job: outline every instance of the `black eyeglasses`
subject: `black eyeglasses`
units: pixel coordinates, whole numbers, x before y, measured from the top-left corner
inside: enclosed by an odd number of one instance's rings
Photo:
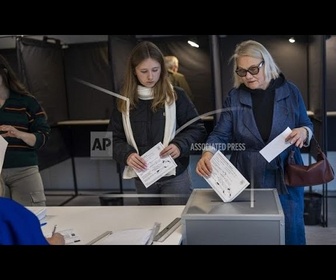
[[[252,66],[247,69],[239,68],[237,68],[235,72],[236,72],[237,75],[241,77],[245,77],[247,74],[248,71],[251,75],[256,75],[258,74],[261,67],[263,66],[264,62],[265,61],[261,61],[259,65],[257,66]]]

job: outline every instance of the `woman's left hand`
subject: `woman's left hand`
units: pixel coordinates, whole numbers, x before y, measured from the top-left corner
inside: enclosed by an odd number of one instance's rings
[[[11,137],[20,138],[20,136],[22,133],[22,132],[18,130],[14,127],[9,125],[1,125],[0,127],[0,131],[5,133],[1,134],[4,137]]]
[[[289,134],[285,140],[287,142],[289,142],[300,148],[302,148],[307,138],[307,131],[304,127],[300,127],[298,128],[294,128],[290,134]]]
[[[180,151],[178,147],[174,144],[170,144],[166,147],[160,152],[160,156],[163,157],[169,156],[169,155],[174,159],[178,158],[180,155]]]

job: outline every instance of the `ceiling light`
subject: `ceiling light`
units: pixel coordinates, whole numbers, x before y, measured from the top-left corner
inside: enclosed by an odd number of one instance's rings
[[[199,45],[193,41],[189,40],[188,41],[188,45],[189,43],[192,47],[199,48]]]

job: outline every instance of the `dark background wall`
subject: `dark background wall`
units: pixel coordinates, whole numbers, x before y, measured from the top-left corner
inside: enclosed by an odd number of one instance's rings
[[[65,72],[65,78],[67,89],[69,112],[69,119],[75,120],[108,119],[110,115],[110,104],[112,101],[112,96],[83,84],[78,82],[78,79],[100,87],[110,91],[112,90],[112,75],[108,57],[108,46],[107,42],[102,42],[98,43],[74,44],[64,50]]]
[[[326,101],[327,111],[336,111],[336,36],[330,36],[326,41],[326,57],[325,61],[326,65],[326,77],[325,75],[326,83]],[[332,138],[336,140],[336,137]]]
[[[156,37],[143,35],[131,36],[109,35],[110,53],[110,57],[112,69],[115,79],[114,90],[119,91],[122,82],[122,78],[125,70],[125,62],[130,52],[137,42],[144,40],[148,40],[154,42],[161,50],[164,55],[175,55],[179,60],[179,72],[184,74],[191,88],[194,98],[194,103],[200,114],[213,110],[215,105],[212,78],[210,53],[209,36],[205,35],[199,36],[189,36],[185,35],[173,36],[158,36]],[[199,48],[191,47],[186,41],[191,38],[199,43]]]

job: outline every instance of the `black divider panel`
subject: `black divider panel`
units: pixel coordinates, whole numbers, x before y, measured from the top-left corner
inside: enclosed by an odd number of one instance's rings
[[[113,79],[113,90],[117,93],[119,93],[123,80],[125,72],[126,66],[127,61],[130,53],[134,46],[136,45],[137,41],[134,35],[109,35],[108,39],[109,49],[109,59],[112,71]]]
[[[209,42],[209,36],[207,35],[191,36],[186,35],[182,36],[178,36],[169,38],[165,37],[161,38],[153,38],[149,40],[153,42],[160,48],[164,55],[175,55],[179,60],[179,72],[184,74],[190,86],[194,99],[194,103],[200,114],[207,113],[215,109],[215,96],[213,86],[211,67],[210,49]],[[192,39],[198,43],[199,48],[195,48],[191,46],[186,42],[190,39]]]
[[[61,120],[67,119],[68,114],[65,83],[64,76],[63,51],[60,44],[26,38],[17,38],[17,51],[18,63],[22,79],[32,93],[42,105],[48,116],[48,121],[52,128],[52,131],[49,140],[43,148],[39,150],[39,167],[42,169],[52,166],[68,158],[69,154],[63,140],[60,136],[58,129],[55,128],[55,124]]]
[[[20,71],[23,80],[28,87],[30,91],[39,101],[47,113],[49,123],[54,124],[60,121],[68,118],[66,91],[64,76],[63,51],[60,44],[50,43],[49,42],[20,37],[17,40],[17,48]]]
[[[327,117],[326,119],[325,88],[325,42],[323,36],[317,35],[309,35],[308,62],[308,74],[309,96],[309,108],[314,114],[314,125],[315,135],[321,147],[325,151],[327,146],[326,143],[326,125]]]
[[[65,70],[69,107],[69,120],[109,119],[110,112],[112,105],[112,96],[106,93],[79,82],[75,79],[78,79],[109,91],[112,91],[112,76],[108,58],[108,46],[107,42],[96,43],[72,44],[64,51],[65,59]]]
[[[16,49],[1,49],[0,52],[1,55],[7,60],[11,67],[17,75],[19,78],[20,76],[20,71],[19,71],[17,55]]]
[[[326,110],[329,111],[336,111],[336,85],[335,81],[336,73],[336,36],[332,36],[326,40]],[[334,141],[336,142],[334,137]],[[328,127],[330,127],[329,124]]]
[[[52,127],[51,134],[49,139],[46,145],[39,150],[39,166],[40,170],[47,168],[63,161],[70,158],[71,152],[69,149],[71,141],[70,136],[63,133],[60,127]]]

